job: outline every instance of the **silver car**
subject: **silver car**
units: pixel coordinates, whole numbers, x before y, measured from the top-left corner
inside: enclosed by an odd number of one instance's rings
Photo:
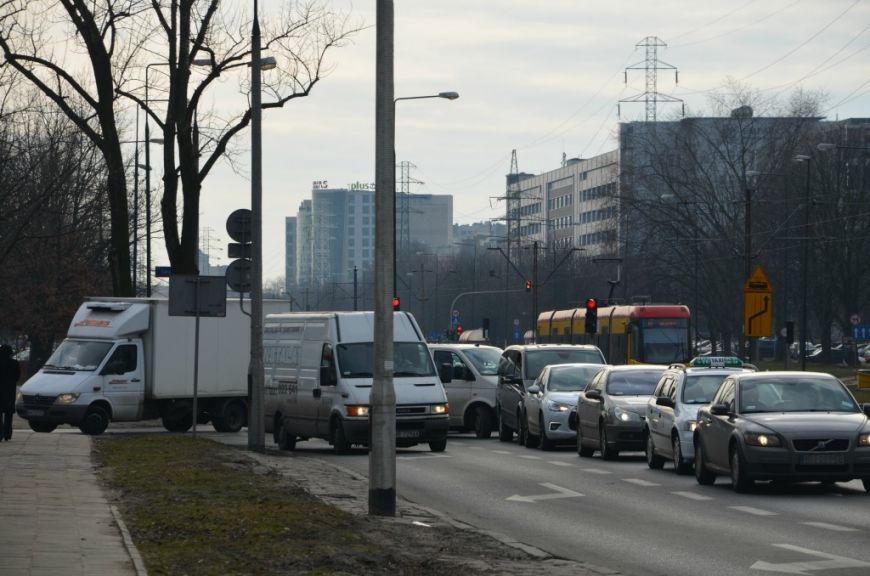
[[[569,428],[569,416],[576,408],[578,394],[587,386],[590,380],[604,367],[600,364],[582,363],[547,365],[532,385],[527,389],[527,394],[523,399],[523,418],[520,424],[526,428],[520,434],[525,440],[525,447],[538,447],[543,450],[550,450],[558,443],[574,443],[576,439],[575,432]]]
[[[748,371],[741,360],[735,357],[699,357],[692,361],[688,367],[680,364],[672,365],[662,376],[652,397],[648,400],[644,433],[647,462],[651,469],[661,469],[668,458],[673,462],[674,470],[679,474],[691,474],[694,457],[693,433],[696,427],[698,410],[711,401],[725,378],[735,373]]]

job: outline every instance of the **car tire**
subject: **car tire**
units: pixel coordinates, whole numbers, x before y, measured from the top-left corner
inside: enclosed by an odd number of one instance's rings
[[[677,474],[682,475],[689,474],[692,470],[691,462],[687,461],[683,456],[681,442],[679,436],[675,435],[672,440],[672,449],[674,470]]]
[[[285,425],[284,419],[283,418],[279,421],[277,435],[277,445],[280,450],[291,451],[295,450],[297,437],[290,433]]]
[[[91,406],[87,411],[79,427],[84,434],[91,435],[100,435],[105,431],[109,424],[109,414],[102,406]]]
[[[609,446],[605,426],[601,422],[599,433],[600,447],[599,449],[603,460],[613,460],[617,459],[619,455],[619,451]]]
[[[504,442],[511,442],[513,439],[514,430],[506,425],[504,421],[504,418],[500,411],[497,410],[499,416],[498,429],[499,441]]]
[[[645,449],[646,459],[649,469],[659,470],[663,468],[666,459],[656,454],[654,449],[653,440],[650,432],[648,430],[645,436],[646,436]]]
[[[332,422],[332,434],[331,434],[334,452],[337,454],[347,454],[350,450],[351,446],[347,439],[341,422],[339,418],[334,418]]]
[[[543,451],[549,451],[554,449],[555,445],[554,441],[547,437],[543,415],[542,413],[539,417],[539,431],[540,429],[539,448]]]
[[[445,451],[447,444],[447,438],[442,438],[444,439],[430,441],[428,444],[431,452],[439,453]]]
[[[705,485],[710,485],[714,484],[717,475],[707,469],[702,448],[701,447],[700,442],[696,437],[694,452],[695,452],[694,465],[695,476],[698,484]]]
[[[49,433],[53,431],[57,428],[57,424],[48,422],[34,421],[28,421],[29,426],[32,431],[40,433]]]
[[[485,439],[490,437],[492,432],[492,416],[488,407],[484,406],[477,406],[475,410],[474,427],[475,436],[480,439]]]
[[[591,457],[594,453],[594,449],[583,445],[582,440],[582,433],[580,429],[579,421],[578,419],[577,430],[577,452],[580,457],[586,458]]]
[[[733,490],[737,493],[745,493],[750,491],[754,483],[747,475],[745,469],[745,462],[738,446],[733,446],[729,455],[729,459],[731,466],[731,480]]]
[[[528,423],[527,417],[518,415],[518,421],[520,422],[520,426],[522,437],[522,441],[519,443],[528,448],[535,448],[538,442],[538,438],[530,433]]]

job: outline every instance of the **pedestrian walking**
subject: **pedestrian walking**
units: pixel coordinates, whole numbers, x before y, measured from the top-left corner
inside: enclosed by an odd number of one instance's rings
[[[18,362],[13,356],[12,348],[8,345],[1,345],[0,350],[0,440],[10,440],[12,435],[12,420],[15,409],[16,391],[16,386],[20,376],[20,367]]]

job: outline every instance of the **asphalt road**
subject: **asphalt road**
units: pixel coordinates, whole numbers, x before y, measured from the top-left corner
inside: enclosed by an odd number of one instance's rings
[[[482,441],[468,435],[451,435],[446,452],[437,455],[422,447],[399,451],[397,458],[397,490],[402,496],[423,505],[438,509],[480,528],[500,532],[543,549],[555,555],[616,570],[627,575],[710,576],[758,575],[763,573],[826,574],[841,576],[865,576],[870,573],[870,494],[866,494],[860,482],[827,486],[811,483],[787,486],[759,485],[754,494],[734,494],[726,477],[711,487],[698,486],[693,476],[676,476],[667,464],[664,471],[649,470],[641,453],[628,454],[613,462],[579,457],[572,448],[545,453],[492,439]],[[311,453],[367,475],[368,454],[361,450],[345,456],[334,455],[322,440],[298,443],[298,453]]]

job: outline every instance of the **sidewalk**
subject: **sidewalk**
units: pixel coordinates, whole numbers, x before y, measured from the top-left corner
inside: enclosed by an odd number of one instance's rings
[[[135,576],[137,571],[110,505],[98,482],[91,459],[91,438],[73,429],[59,429],[49,434],[40,434],[21,427],[19,419],[10,441],[0,442],[0,570],[4,576],[54,576],[61,574],[72,576]],[[138,554],[131,545],[133,555],[142,567]]]

